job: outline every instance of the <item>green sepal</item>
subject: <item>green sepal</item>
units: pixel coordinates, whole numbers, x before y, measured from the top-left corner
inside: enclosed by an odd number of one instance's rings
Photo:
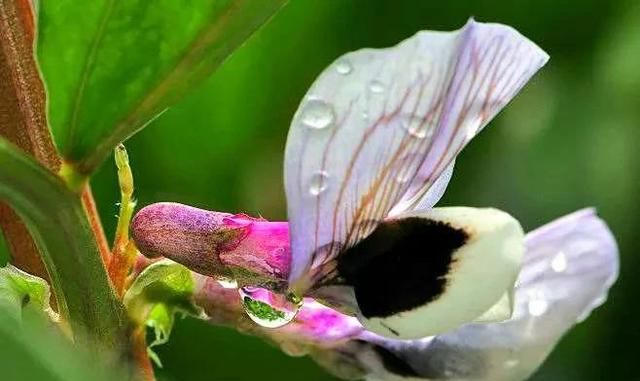
[[[166,343],[169,339],[174,322],[176,313],[198,317],[205,316],[203,310],[195,304],[194,298],[195,282],[190,270],[180,264],[167,260],[162,260],[152,264],[139,274],[125,294],[124,302],[130,317],[136,324],[152,328],[154,333],[154,340],[148,345],[149,357],[161,367],[159,357],[152,351],[152,347]]]

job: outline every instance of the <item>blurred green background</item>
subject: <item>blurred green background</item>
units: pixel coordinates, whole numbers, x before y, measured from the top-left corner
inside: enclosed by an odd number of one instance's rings
[[[583,206],[596,206],[618,239],[622,255],[621,276],[607,303],[583,324],[578,325],[562,342],[533,380],[628,380],[636,378],[636,343],[640,342],[640,329],[637,323],[639,278],[633,276],[637,263],[634,240],[640,224],[640,149],[640,6],[637,1],[555,0],[524,1],[330,0],[316,1],[294,0],[200,87],[127,143],[134,170],[139,206],[160,201],[177,201],[213,210],[259,214],[269,219],[286,219],[282,172],[283,153],[289,122],[301,98],[320,71],[341,54],[358,48],[390,46],[422,29],[458,29],[469,17],[512,25],[551,54],[551,61],[497,119],[458,157],[456,173],[441,204],[498,207],[516,216],[528,230]],[[260,340],[188,318],[177,323],[170,343],[158,349],[165,366],[158,372],[162,380],[190,381],[211,380],[333,380],[308,358],[290,358]],[[109,235],[113,235],[118,194],[115,165],[109,160],[91,182]]]

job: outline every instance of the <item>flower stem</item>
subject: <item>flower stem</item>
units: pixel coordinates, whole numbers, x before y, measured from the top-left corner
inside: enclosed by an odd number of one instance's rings
[[[33,11],[29,0],[0,1],[0,79],[0,101],[2,108],[0,115],[0,135],[33,157],[46,168],[53,172],[57,172],[60,162],[46,120],[45,112],[46,104],[44,87],[40,78],[33,52],[34,32]],[[0,225],[9,249],[12,263],[25,271],[50,281],[49,275],[45,268],[34,241],[23,222],[11,207],[3,203],[0,207]]]
[[[96,207],[95,201],[90,186],[87,182],[81,196],[81,200],[92,231],[95,237],[98,248],[103,262],[106,266],[110,263],[111,253],[107,239],[103,229],[100,217]]]
[[[155,381],[153,366],[148,355],[146,337],[146,329],[143,325],[135,328],[132,334],[133,357],[137,365],[143,380],[146,381]]]

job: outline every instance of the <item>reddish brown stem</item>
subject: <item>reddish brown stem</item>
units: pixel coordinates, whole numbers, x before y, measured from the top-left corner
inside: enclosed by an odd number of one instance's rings
[[[139,326],[133,331],[132,336],[133,356],[143,380],[148,381],[155,381],[153,366],[148,356],[147,349],[146,334],[146,330],[144,326]]]
[[[81,196],[82,201],[87,217],[89,221],[98,245],[99,251],[105,267],[109,265],[111,256],[109,245],[105,235],[92,193],[90,185],[88,183],[84,189]]]
[[[47,126],[45,114],[45,91],[35,61],[33,49],[34,23],[30,3],[26,0],[15,1],[11,0],[0,0],[0,135],[31,155],[53,172],[57,172],[60,165],[60,161]],[[35,245],[28,231],[16,214],[6,205],[1,205],[0,210],[0,224],[9,248],[12,262],[24,270],[45,279],[49,278]]]
[[[128,242],[124,244],[124,246],[116,244],[109,266],[109,276],[116,292],[121,298],[124,294],[128,274],[136,262],[137,250],[133,242]]]

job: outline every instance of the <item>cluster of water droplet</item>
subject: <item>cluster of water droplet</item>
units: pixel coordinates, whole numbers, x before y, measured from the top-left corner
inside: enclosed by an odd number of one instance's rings
[[[238,290],[244,310],[249,317],[257,324],[266,328],[276,328],[281,327],[292,321],[295,317],[302,305],[302,299],[290,294],[286,295],[273,292],[259,287],[245,286]]]
[[[527,307],[529,314],[535,317],[541,316],[549,310],[550,304],[548,297],[543,290],[533,290],[529,295],[529,299],[527,305]],[[553,256],[549,263],[550,268],[557,273],[561,273],[566,271],[568,266],[568,260],[566,254],[562,251],[560,251]]]

